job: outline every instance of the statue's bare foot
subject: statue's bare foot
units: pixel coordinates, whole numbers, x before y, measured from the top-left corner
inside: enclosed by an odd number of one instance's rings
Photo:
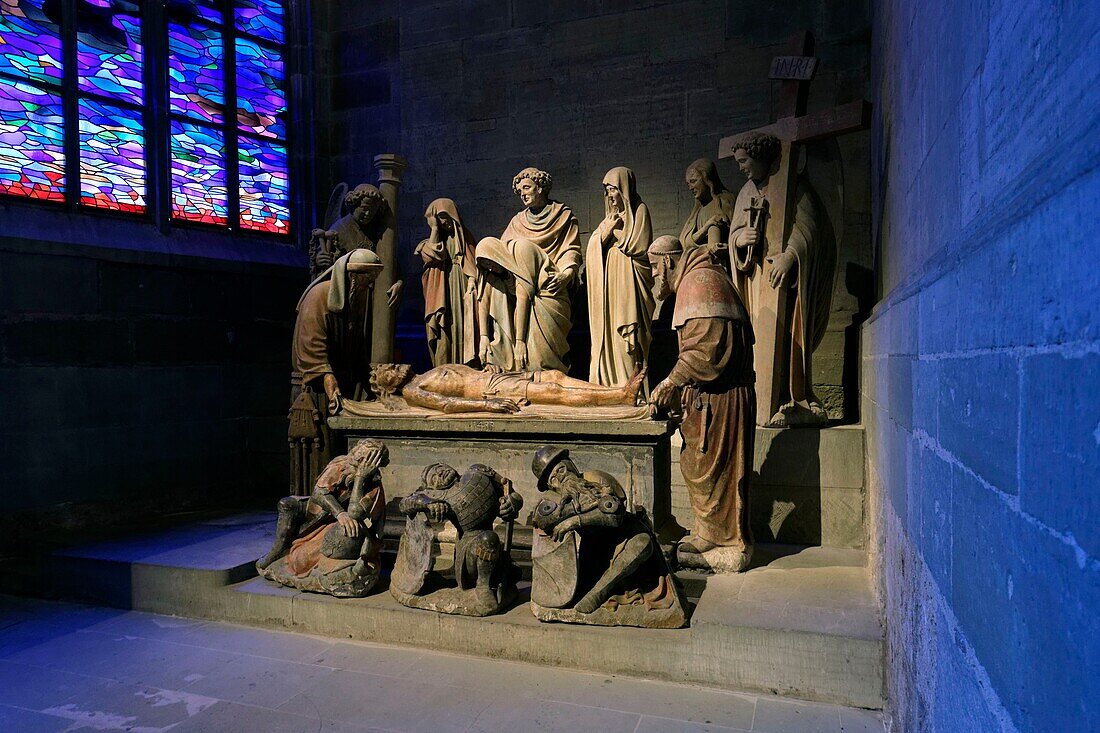
[[[690,535],[679,543],[677,550],[679,552],[685,552],[697,554],[701,554],[718,546],[714,543],[710,542],[696,535]]]
[[[639,393],[645,378],[645,368],[640,368],[635,374],[623,387],[623,393],[624,403],[629,404],[638,404]]]

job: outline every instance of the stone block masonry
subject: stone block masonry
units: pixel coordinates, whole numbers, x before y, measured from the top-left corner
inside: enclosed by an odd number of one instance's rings
[[[6,487],[5,512],[0,525],[0,546],[18,548],[61,531],[101,530],[186,509],[271,502],[283,490],[287,470],[285,421],[289,391],[289,347],[295,304],[307,277],[304,266],[248,263],[56,243],[11,237],[0,240],[0,486]]]
[[[1095,4],[1003,3],[974,0],[962,3],[881,4],[874,20],[875,124],[872,149],[880,300],[863,331],[863,416],[867,430],[871,542],[887,624],[887,688],[896,730],[912,733],[1021,732],[1100,729],[1100,500],[1096,491],[1100,468],[1100,327],[1095,268],[1100,190],[1100,9]]]

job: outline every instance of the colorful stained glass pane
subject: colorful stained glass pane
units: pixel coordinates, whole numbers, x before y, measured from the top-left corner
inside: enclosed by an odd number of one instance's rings
[[[220,5],[222,0],[167,0],[165,5],[167,16],[170,21],[185,25],[198,21],[219,26],[222,22],[222,11],[212,5]]]
[[[142,100],[142,61],[141,28],[136,6],[130,3],[107,0],[81,0],[77,5],[77,61],[80,90],[140,104]]]
[[[213,128],[176,121],[171,122],[171,186],[172,214],[174,218],[213,224],[226,225],[228,212],[224,137],[221,132]]]
[[[235,0],[234,21],[237,29],[264,39],[278,43],[282,43],[284,37],[283,28],[283,2],[279,0]]]
[[[236,41],[238,122],[240,130],[270,137],[285,138],[285,122],[283,118],[287,108],[285,93],[282,89],[283,77],[283,63],[279,53],[242,38]]]
[[[0,85],[0,193],[17,195],[46,200],[64,200],[63,111],[61,97],[26,84],[3,81]]]
[[[145,166],[142,119],[140,111],[102,104],[93,100],[79,100],[80,158],[80,203],[95,207],[128,212],[143,212],[145,208]]]
[[[62,56],[59,30],[60,18],[59,4],[49,3],[50,15],[42,9],[46,0],[0,0],[0,71],[18,75],[33,80],[60,82],[62,75]]]
[[[285,234],[289,232],[289,203],[287,153],[284,145],[265,140],[253,140],[241,137],[239,141],[239,170],[241,218],[241,228]]]
[[[224,48],[220,31],[196,25],[187,26],[169,23],[169,54],[168,65],[171,111],[184,114],[211,122],[221,123],[224,106]]]

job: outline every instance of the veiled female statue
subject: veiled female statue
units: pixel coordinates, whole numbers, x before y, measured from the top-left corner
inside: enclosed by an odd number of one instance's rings
[[[655,302],[652,291],[654,280],[646,252],[653,238],[648,208],[638,196],[634,172],[624,166],[610,169],[603,179],[605,216],[589,239],[586,257],[588,277],[588,299],[591,334],[591,356],[589,381],[607,386],[618,386],[626,383],[646,361],[651,341],[651,323]]]
[[[450,363],[472,364],[478,359],[478,321],[476,303],[477,266],[475,260],[475,239],[463,223],[453,200],[440,197],[430,204],[424,214],[431,234],[417,246],[413,253],[420,256],[424,265],[422,280],[425,303],[424,318],[430,355],[434,366]]]

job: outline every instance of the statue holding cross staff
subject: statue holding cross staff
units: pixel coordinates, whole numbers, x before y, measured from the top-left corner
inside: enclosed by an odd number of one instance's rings
[[[784,79],[778,104],[780,118],[772,125],[721,139],[718,158],[733,158],[748,179],[738,195],[728,241],[731,273],[750,317],[756,341],[754,365],[756,374],[757,419],[762,426],[778,427],[821,425],[828,416],[813,391],[812,356],[827,329],[837,260],[836,244],[828,218],[814,190],[798,171],[797,163],[800,145],[866,128],[870,119],[870,105],[862,100],[809,115],[805,113],[809,79],[817,65],[812,56],[813,38],[804,31],[792,41],[793,56],[776,58],[771,76]]]

